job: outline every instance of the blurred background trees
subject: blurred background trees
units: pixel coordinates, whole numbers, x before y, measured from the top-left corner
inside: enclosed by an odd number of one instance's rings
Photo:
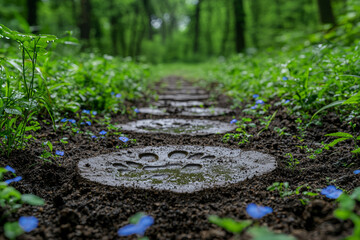
[[[0,22],[10,28],[25,32],[54,34],[60,37],[70,33],[81,40],[82,49],[105,54],[116,55],[154,62],[193,61],[205,60],[211,57],[228,56],[232,54],[242,52],[253,53],[263,49],[283,47],[293,43],[305,42],[312,43],[327,41],[331,41],[332,37],[346,34],[344,41],[336,44],[345,44],[353,41],[359,37],[360,25],[360,0],[298,0],[294,1],[282,0],[105,0],[1,0],[0,5]],[[325,31],[327,38],[323,38]]]

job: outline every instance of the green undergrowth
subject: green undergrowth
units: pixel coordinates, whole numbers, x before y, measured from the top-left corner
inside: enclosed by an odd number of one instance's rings
[[[54,127],[56,122],[65,117],[74,117],[84,110],[94,113],[129,113],[134,114],[135,107],[126,105],[127,101],[137,101],[142,100],[151,95],[151,89],[147,86],[151,85],[149,66],[145,64],[140,64],[127,59],[92,53],[79,53],[77,40],[69,36],[62,38],[50,35],[35,35],[16,32],[0,24],[0,63],[0,139],[1,153],[9,155],[14,149],[23,149],[28,141],[35,138],[32,133],[40,129],[39,118],[51,119]],[[64,54],[64,45],[71,54]]]
[[[267,102],[271,99],[289,100],[289,104],[294,112],[300,115],[306,114],[311,115],[317,110],[335,101],[345,100],[358,93],[360,80],[359,50],[360,44],[358,42],[350,46],[338,46],[330,44],[320,44],[303,48],[259,53],[255,55],[247,55],[241,54],[233,57],[218,65],[212,72],[211,81],[217,84],[219,89],[221,89],[234,100],[235,104],[245,101],[252,103],[254,94],[258,94],[259,98]],[[359,113],[356,106],[349,105],[335,110],[339,113],[345,115],[350,112],[353,117]]]

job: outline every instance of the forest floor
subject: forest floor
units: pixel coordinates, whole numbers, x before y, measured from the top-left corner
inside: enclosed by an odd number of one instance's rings
[[[34,136],[39,139],[44,138],[53,142],[58,141],[60,137],[68,137],[68,144],[54,144],[55,149],[61,147],[65,154],[52,162],[45,162],[39,158],[43,150],[38,143],[33,143],[24,151],[15,151],[9,159],[0,159],[4,164],[8,164],[17,170],[24,180],[13,184],[20,192],[37,194],[47,202],[43,207],[24,206],[17,215],[33,215],[39,219],[39,227],[19,239],[118,239],[117,230],[128,223],[128,218],[138,212],[143,212],[154,217],[155,223],[145,232],[149,239],[233,239],[233,235],[209,222],[207,217],[212,214],[237,220],[250,219],[246,212],[246,204],[253,203],[273,208],[274,212],[257,221],[260,226],[267,226],[271,231],[289,234],[300,240],[341,239],[351,234],[353,227],[351,221],[340,221],[332,215],[338,203],[321,195],[309,197],[309,203],[304,205],[299,201],[305,197],[301,194],[293,194],[281,197],[278,192],[266,190],[275,182],[288,182],[291,190],[303,185],[301,192],[308,189],[314,192],[334,183],[343,190],[353,190],[360,181],[360,175],[355,175],[351,169],[343,166],[354,160],[350,148],[343,144],[334,151],[325,151],[314,159],[308,158],[309,154],[303,146],[315,149],[319,147],[313,143],[329,132],[350,132],[348,124],[341,122],[335,114],[329,113],[323,120],[323,126],[314,126],[306,130],[306,138],[301,141],[293,136],[299,132],[295,117],[289,114],[285,106],[273,106],[268,113],[278,112],[271,123],[271,127],[287,128],[288,135],[279,136],[275,131],[265,131],[258,137],[257,133],[264,127],[256,120],[256,126],[249,131],[254,137],[247,143],[238,146],[238,141],[223,142],[223,134],[210,134],[201,136],[173,135],[158,133],[148,133],[122,132],[137,141],[128,148],[137,148],[175,145],[213,146],[256,151],[274,156],[277,162],[277,168],[269,173],[251,178],[241,182],[220,187],[206,189],[190,193],[177,193],[166,191],[139,189],[121,186],[117,187],[108,186],[86,180],[79,174],[78,163],[82,159],[118,151],[116,147],[119,143],[118,136],[110,134],[104,138],[92,139],[89,135],[81,134],[73,135],[68,132],[54,131],[50,125],[44,125]],[[238,108],[232,112],[221,116],[200,117],[188,116],[179,116],[175,113],[165,116],[159,116],[140,113],[135,116],[119,115],[112,115],[111,124],[117,124],[142,119],[172,118],[216,120],[229,123],[235,117],[249,117]],[[231,103],[230,99],[218,94],[214,99],[217,107],[229,107]],[[289,169],[284,156],[287,152],[300,161],[294,169]],[[87,127],[95,133],[105,129],[102,125],[95,123]],[[245,232],[240,239],[252,239]],[[173,81],[174,77],[168,77],[163,82]],[[145,102],[139,102],[137,106],[145,106]],[[136,239],[135,235],[126,239]]]

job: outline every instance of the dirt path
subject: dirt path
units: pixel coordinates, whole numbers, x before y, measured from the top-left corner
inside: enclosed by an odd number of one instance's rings
[[[17,169],[24,180],[13,185],[24,193],[31,192],[45,199],[46,204],[43,208],[26,207],[20,211],[19,215],[33,215],[39,218],[40,224],[39,228],[21,238],[26,239],[118,239],[117,230],[128,223],[127,219],[135,213],[143,211],[155,218],[155,224],[147,230],[146,234],[151,239],[231,239],[232,235],[208,222],[208,215],[213,214],[223,217],[230,217],[238,220],[251,218],[245,212],[246,204],[255,203],[272,207],[275,211],[258,221],[260,225],[268,226],[272,231],[292,234],[299,239],[340,239],[352,232],[351,222],[341,222],[332,216],[336,203],[321,196],[312,197],[310,204],[302,205],[300,201],[301,196],[297,194],[281,198],[279,194],[265,189],[275,182],[289,182],[291,190],[302,185],[311,187],[313,191],[327,186],[332,181],[344,189],[350,190],[358,186],[359,176],[352,173],[351,169],[341,166],[352,159],[349,149],[345,146],[333,152],[326,152],[313,159],[308,159],[309,153],[301,145],[316,148],[315,144],[325,133],[348,130],[348,126],[340,122],[336,115],[328,115],[321,126],[314,126],[307,131],[307,139],[301,142],[293,137],[298,131],[294,116],[289,116],[285,107],[272,107],[269,114],[277,110],[277,115],[272,123],[273,127],[287,127],[289,135],[279,136],[275,131],[265,131],[259,136],[255,135],[263,127],[255,120],[256,126],[250,130],[254,136],[249,143],[239,146],[234,140],[227,143],[222,142],[222,134],[190,135],[173,135],[165,133],[122,131],[138,141],[131,148],[157,147],[172,145],[193,145],[201,147],[213,146],[246,151],[256,151],[273,156],[277,163],[276,169],[268,173],[237,183],[215,188],[210,188],[190,193],[178,193],[166,191],[138,189],[121,186],[117,187],[107,186],[80,177],[78,166],[79,160],[120,151],[115,147],[119,145],[118,135],[110,135],[103,138],[93,139],[86,135],[72,135],[65,133],[69,140],[67,145],[54,144],[54,148],[62,148],[66,154],[55,163],[45,163],[38,158],[42,149],[34,145],[29,150],[15,152],[11,158],[1,160]],[[224,108],[230,106],[228,100],[220,97],[209,99],[209,93],[204,90],[196,88],[179,78],[169,77],[163,81],[168,83],[166,88],[158,85],[160,97],[156,104],[164,115],[149,114],[139,108],[140,112],[135,119],[123,115],[115,116],[112,120],[112,124],[125,124],[133,120],[175,118],[188,111],[188,103],[197,107],[198,102],[203,102],[200,108],[215,107]],[[226,111],[224,115],[210,116],[200,116],[196,110],[195,115],[183,114],[182,119],[201,119],[212,120],[228,123],[236,116],[247,116],[239,109],[235,111]],[[60,133],[54,133],[50,127],[44,127],[39,134],[46,140],[59,141]],[[284,162],[286,153],[290,153],[301,162],[294,170],[288,169]],[[100,125],[94,124],[89,128],[95,133],[105,129]],[[189,95],[187,99],[178,97],[185,94]],[[178,96],[175,102],[170,99],[174,95]],[[250,239],[247,235],[240,239]]]

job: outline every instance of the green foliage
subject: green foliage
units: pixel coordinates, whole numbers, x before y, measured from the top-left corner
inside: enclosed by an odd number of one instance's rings
[[[0,136],[1,154],[9,154],[16,149],[23,149],[28,141],[33,138],[32,133],[40,128],[40,124],[35,119],[46,111],[53,121],[55,128],[55,118],[63,118],[62,112],[76,112],[82,109],[91,109],[93,114],[95,111],[108,112],[133,113],[132,109],[126,107],[125,100],[141,99],[150,94],[149,68],[146,64],[141,65],[125,59],[111,57],[106,55],[101,57],[94,54],[82,54],[78,56],[64,57],[58,56],[51,51],[46,51],[49,47],[48,45],[56,40],[56,36],[25,34],[14,31],[0,24],[0,35],[9,40],[16,41],[21,49],[17,54],[8,54],[6,59],[0,58],[1,63],[0,70]],[[54,155],[44,149],[41,158],[48,159]],[[94,114],[88,116],[78,115],[83,121],[90,121]],[[68,129],[75,133],[80,129],[74,126]]]
[[[358,186],[353,192],[350,196],[343,192],[337,200],[339,202],[339,206],[334,212],[334,216],[339,219],[341,220],[345,220],[349,219],[353,222],[354,226],[353,234],[345,239],[348,240],[358,240],[360,235],[360,217],[355,210],[356,204],[360,202],[360,189]]]
[[[274,233],[269,230],[265,227],[253,227],[248,230],[249,234],[253,237],[252,240],[296,240],[296,238],[295,237],[283,234],[280,234]]]
[[[260,130],[257,135],[259,136],[262,132],[268,130],[269,127],[271,123],[275,117],[277,113],[277,111],[275,111],[271,116],[265,117],[263,121],[262,120],[261,124],[266,126]]]
[[[30,194],[22,194],[14,188],[9,186],[7,183],[3,182],[4,175],[8,175],[9,171],[4,168],[0,168],[0,205],[2,209],[1,221],[5,221],[4,228],[5,236],[11,239],[14,239],[24,233],[24,230],[19,226],[18,222],[5,222],[9,217],[19,209],[21,208],[23,204],[27,204],[35,206],[41,206],[45,204],[44,200],[34,195]],[[11,175],[16,176],[15,173]]]
[[[230,218],[221,218],[215,215],[210,215],[208,218],[209,222],[210,222],[218,226],[223,228],[229,232],[236,234],[240,234],[243,230],[252,224],[252,221],[250,220],[236,221]]]
[[[286,157],[288,157],[286,161],[287,165],[288,168],[294,171],[296,167],[300,162],[298,159],[294,158],[292,154],[290,153],[285,154]]]
[[[310,201],[307,197],[311,197],[316,196],[319,194],[309,191],[307,191],[311,188],[309,186],[305,186],[303,185],[299,186],[294,190],[296,191],[291,190],[288,182],[284,182],[282,183],[278,182],[274,182],[272,185],[267,188],[267,190],[272,191],[278,191],[279,195],[283,198],[287,196],[298,195],[303,196],[301,197],[303,198],[299,199],[302,204],[305,205]]]
[[[16,41],[19,45],[21,54],[21,62],[19,66],[18,61],[2,59],[2,65],[0,69],[0,85],[1,83],[0,100],[1,104],[0,111],[0,142],[2,153],[10,154],[15,149],[22,148],[24,144],[24,140],[32,138],[32,135],[25,136],[25,132],[31,131],[35,131],[39,129],[37,122],[33,122],[34,124],[30,125],[32,118],[40,112],[39,107],[44,106],[52,117],[51,105],[46,84],[44,80],[41,72],[37,66],[38,57],[45,53],[45,49],[49,43],[55,41],[56,37],[49,35],[44,35],[36,36],[32,34],[25,34],[14,31],[0,24],[0,38],[4,38]],[[10,70],[11,67],[20,72],[15,73]],[[38,79],[35,75],[37,71],[39,75]]]
[[[267,190],[272,191],[278,191],[279,194],[281,198],[284,198],[286,196],[290,196],[294,193],[293,192],[289,187],[289,183],[287,182],[279,183],[281,182],[276,182],[267,188]]]
[[[210,215],[208,218],[209,222],[210,222],[234,234],[239,234],[241,233],[247,228],[252,224],[252,220],[248,220],[236,221],[230,218],[221,218],[215,215]],[[247,229],[247,233],[249,233],[253,238],[251,239],[264,240],[295,240],[295,238],[294,237],[283,234],[277,234],[270,231],[265,227],[261,227],[255,226],[248,229]]]
[[[348,133],[341,132],[337,132],[337,133],[326,134],[325,136],[336,137],[338,138],[334,140],[330,143],[326,145],[325,144],[325,149],[330,149],[328,148],[333,147],[340,142],[346,141],[347,140],[351,140],[354,142],[355,146],[356,149],[351,152],[355,154],[356,154],[360,152],[360,149],[357,143],[357,141],[360,141],[360,136],[354,136]]]
[[[234,134],[232,133],[228,133],[223,136],[223,142],[227,142],[231,140],[232,139],[236,141],[239,141],[238,145],[244,144],[249,142],[251,137],[253,137],[253,135],[252,135],[247,132],[247,128],[252,127],[253,127],[257,126],[253,123],[251,118],[242,118],[236,122],[236,125],[239,127],[235,130],[239,133]]]

